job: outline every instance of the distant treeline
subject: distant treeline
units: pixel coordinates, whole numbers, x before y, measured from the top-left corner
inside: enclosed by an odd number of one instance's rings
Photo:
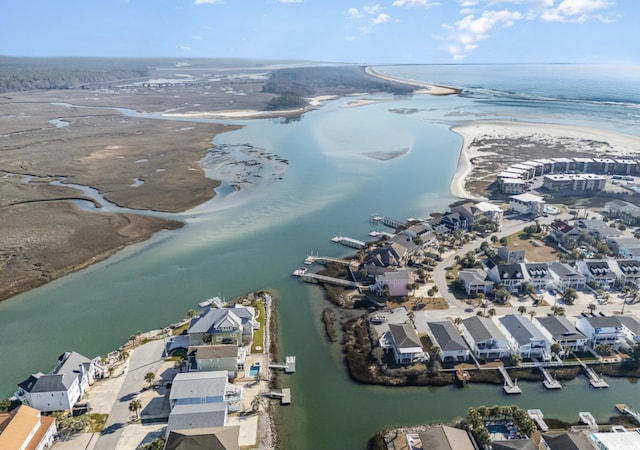
[[[408,94],[414,91],[412,87],[396,83],[379,80],[366,74],[363,66],[322,66],[320,67],[309,67],[282,69],[273,71],[270,78],[263,87],[262,92],[277,94],[292,93],[302,97],[307,97],[322,94],[341,94],[357,92],[386,92],[401,95]]]
[[[85,86],[104,85],[124,80],[137,79],[149,77],[150,70],[139,63],[112,60],[67,58],[46,59],[26,58],[13,58],[1,57],[0,62],[0,92],[7,92],[46,89],[66,89],[79,88]]]

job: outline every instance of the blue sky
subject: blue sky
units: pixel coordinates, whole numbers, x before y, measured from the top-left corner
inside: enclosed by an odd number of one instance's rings
[[[370,63],[501,63],[524,62],[599,62],[640,63],[640,49],[637,44],[640,21],[640,2],[633,0],[384,0],[366,2],[355,0],[2,0],[2,25],[0,29],[0,54],[18,56],[229,57],[280,59],[301,59],[321,61]]]

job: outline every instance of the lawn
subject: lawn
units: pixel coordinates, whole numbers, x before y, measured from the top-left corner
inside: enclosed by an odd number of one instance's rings
[[[89,417],[90,417],[90,430],[93,432],[102,432],[108,417],[108,414],[91,413]]]
[[[559,259],[558,251],[554,248],[546,244],[545,239],[537,235],[529,235],[523,232],[508,236],[508,246],[521,250],[525,250],[526,259],[529,261],[542,262],[554,261]]]
[[[255,305],[256,313],[257,315],[256,320],[259,322],[260,326],[258,330],[254,330],[253,338],[253,342],[251,348],[251,353],[262,353],[265,349],[264,350],[265,341],[264,343],[265,328],[267,325],[265,320],[266,316],[265,311],[265,305],[263,300],[258,300]]]

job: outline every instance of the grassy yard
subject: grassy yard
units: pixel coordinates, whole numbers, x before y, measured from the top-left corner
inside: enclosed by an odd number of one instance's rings
[[[175,336],[180,335],[185,331],[188,329],[190,322],[188,321],[182,325],[181,326],[174,329],[173,328],[172,334]]]
[[[108,417],[108,414],[91,413],[89,417],[90,417],[90,432],[102,432]]]
[[[256,318],[260,325],[259,329],[254,331],[253,342],[251,348],[251,353],[262,353],[264,350],[264,342],[265,328],[267,325],[265,320],[266,316],[265,311],[265,305],[263,300],[258,300],[255,305],[256,313],[258,318]]]
[[[544,239],[537,235],[529,235],[523,232],[519,232],[507,237],[508,243],[509,246],[520,250],[525,250],[526,257],[528,261],[542,262],[553,261],[559,259],[558,251],[552,247],[547,245]]]

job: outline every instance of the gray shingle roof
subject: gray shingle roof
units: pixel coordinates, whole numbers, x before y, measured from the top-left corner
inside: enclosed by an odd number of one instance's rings
[[[532,322],[524,317],[515,315],[508,315],[499,319],[499,320],[505,328],[513,337],[519,345],[524,345],[528,344],[533,340],[539,340],[546,341],[546,340],[540,331],[536,329]]]
[[[396,348],[400,349],[403,348],[413,348],[417,347],[422,348],[419,338],[414,328],[409,324],[389,324],[388,327]]]
[[[175,405],[170,413],[167,428],[171,430],[188,429],[224,426],[226,422],[226,413],[227,407],[224,402],[218,402],[216,403],[203,403],[183,405]]]
[[[617,328],[621,326],[621,323],[618,317],[612,316],[587,316],[586,321],[594,328]]]
[[[472,316],[463,320],[463,324],[476,343],[486,341],[491,339],[504,341],[506,339],[504,335],[490,319],[484,317]]]
[[[574,327],[565,317],[551,316],[537,317],[538,322],[557,340],[576,340],[585,339],[587,338]]]
[[[630,316],[619,316],[618,318],[621,324],[623,325],[633,333],[636,335],[640,335],[640,322],[636,317]]]
[[[227,382],[227,371],[209,371],[205,372],[179,373],[174,379],[170,394],[170,400],[179,399],[209,397],[224,397],[225,389]]]
[[[443,351],[468,350],[468,348],[459,334],[451,322],[445,321],[439,322],[428,322],[429,327],[435,340],[434,344],[436,345]]]

